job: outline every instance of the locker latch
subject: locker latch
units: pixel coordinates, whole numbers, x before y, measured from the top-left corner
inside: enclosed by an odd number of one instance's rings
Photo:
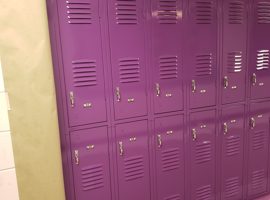
[[[79,161],[78,150],[73,151],[75,152],[75,157],[76,165],[80,164],[79,163]]]
[[[253,118],[251,118],[251,129],[254,129],[255,125],[255,119]]]
[[[227,124],[225,123],[224,122],[223,127],[224,135],[226,135],[228,131]]]
[[[196,88],[196,85],[195,80],[192,80],[192,92],[195,92]]]
[[[253,85],[255,85],[257,81],[257,78],[255,73],[253,73]]]
[[[226,89],[228,86],[228,77],[226,75],[224,78],[224,88]]]
[[[161,135],[156,136],[158,137],[158,147],[160,148],[162,144],[161,137]]]
[[[120,156],[124,155],[123,154],[123,143],[121,142],[119,142]]]
[[[167,135],[173,134],[173,131],[167,131]]]
[[[117,97],[117,102],[120,102],[121,98],[120,93],[120,88],[118,87],[116,87]]]
[[[74,99],[74,93],[72,92],[70,92],[70,97],[71,107],[73,108],[75,104]]]
[[[156,83],[156,94],[158,98],[160,95],[160,88],[159,83]]]
[[[193,137],[193,141],[195,141],[197,137],[196,133],[196,129],[192,129]]]

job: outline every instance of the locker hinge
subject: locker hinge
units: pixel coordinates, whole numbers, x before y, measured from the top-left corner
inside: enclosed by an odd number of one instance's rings
[[[73,108],[75,104],[74,99],[74,93],[72,92],[70,92],[70,99],[71,107]]]

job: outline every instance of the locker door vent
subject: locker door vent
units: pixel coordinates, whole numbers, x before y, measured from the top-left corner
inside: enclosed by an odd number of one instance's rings
[[[133,156],[135,157],[131,157],[124,160],[125,164],[125,180],[128,181],[136,179],[141,178],[144,176],[143,156]]]
[[[163,151],[162,152],[162,168],[163,172],[169,171],[171,170],[178,169],[180,166],[179,152],[179,148],[174,148],[170,149],[167,150]]]
[[[265,176],[265,171],[263,170],[259,170],[252,173],[252,189],[256,189],[262,187],[264,185],[264,181],[266,177]]]
[[[259,2],[258,5],[258,23],[261,24],[270,24],[270,3],[268,2]]]
[[[162,24],[177,24],[177,5],[176,1],[172,0],[160,0],[159,2],[158,15],[159,23]]]
[[[205,141],[205,142],[198,144],[197,143],[196,150],[196,162],[197,164],[207,162],[211,160],[211,142],[209,141]]]
[[[160,79],[170,79],[177,78],[177,61],[177,56],[163,56],[161,57],[160,58]]]
[[[164,198],[164,200],[180,200],[180,194],[175,194],[177,195],[172,195],[168,197]]]
[[[73,66],[73,72],[74,86],[77,87],[89,86],[93,86],[97,85],[96,63],[96,61],[95,60],[83,59],[81,60],[76,60],[72,62]]]
[[[139,60],[139,59],[140,58],[124,58],[119,60],[120,72],[120,82],[123,83],[139,82],[140,80]]]
[[[196,23],[199,24],[212,24],[213,12],[213,8],[212,10],[213,4],[212,6],[213,2],[211,1],[198,1],[200,2],[196,2]]]
[[[244,3],[241,1],[236,1],[234,2],[230,2],[229,5],[229,24],[243,24],[243,23],[244,17],[243,19],[244,13]]]
[[[240,136],[230,136],[232,137],[228,137],[227,139],[226,154],[227,156],[231,156],[236,155],[240,153]]]
[[[96,189],[104,186],[103,168],[103,165],[99,164],[101,165],[92,165],[81,169],[82,177],[82,183],[83,191],[86,191]]]
[[[257,51],[257,65],[256,69],[259,70],[263,70],[267,69],[265,70],[269,69],[269,50],[261,50]]]
[[[134,25],[138,24],[137,8],[137,4],[136,0],[117,0],[115,6],[116,4],[116,23],[122,25]]]
[[[228,179],[226,181],[226,190],[225,194],[226,198],[229,198],[238,194],[239,194],[240,185],[239,178],[240,177],[236,177]]]
[[[66,1],[67,5],[67,9],[68,17],[67,15],[68,21],[68,23],[73,24],[92,24],[91,9],[91,5],[89,1],[83,0],[77,1],[79,0],[68,0],[70,1]]]
[[[234,51],[232,52],[228,52],[228,59],[227,64],[228,62],[227,72],[230,73],[238,73],[242,71],[242,52],[240,51]]]
[[[196,199],[199,200],[210,200],[211,198],[211,185],[207,185],[199,188],[197,188],[196,193]]]
[[[254,133],[253,138],[253,149],[256,150],[260,149],[265,148],[266,144],[266,133],[265,131],[261,131],[261,132]]]
[[[196,76],[204,76],[211,75],[212,71],[212,54],[207,54],[203,55],[197,55],[196,58]]]

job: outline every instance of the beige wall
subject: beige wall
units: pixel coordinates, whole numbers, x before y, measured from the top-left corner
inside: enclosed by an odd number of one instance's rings
[[[0,0],[0,54],[1,58],[6,91],[9,95],[11,109],[9,114],[11,133],[15,162],[18,184],[20,200],[65,200],[64,193],[61,160],[59,136],[57,118],[56,104],[51,57],[50,52],[48,28],[47,21],[45,0]]]

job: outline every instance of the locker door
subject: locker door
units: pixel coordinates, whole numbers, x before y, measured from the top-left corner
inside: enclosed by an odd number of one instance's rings
[[[183,125],[183,115],[178,115],[174,116],[159,118],[155,119],[155,126],[156,148],[156,156],[157,178],[157,200],[172,199],[184,200],[184,164]]]
[[[222,109],[222,118],[221,133],[220,131],[222,144],[221,151],[221,199],[232,200],[237,200],[242,199],[243,195],[243,161],[244,157],[243,152],[244,120],[244,105],[238,105],[240,106],[235,106]]]
[[[269,128],[270,106],[270,102],[265,102],[263,103],[255,103],[251,104],[250,109],[250,120],[248,129],[249,131],[249,147],[248,180],[248,195],[249,197],[257,194],[265,192],[267,188],[268,161],[269,132]]]
[[[187,45],[187,55],[188,67],[190,70],[190,78],[189,82],[190,94],[190,107],[193,108],[216,105],[216,87],[217,65],[217,7],[217,0],[209,1],[211,0],[189,0],[189,17]]]
[[[216,146],[215,134],[216,130],[215,123],[216,117],[215,110],[209,110],[190,114],[190,123],[191,127],[190,134],[190,148],[191,170],[191,200],[206,199],[215,199],[215,190],[216,168],[216,156],[215,152]]]
[[[116,0],[108,0],[109,12],[109,22],[110,34],[111,56],[113,79],[114,102],[115,110],[115,118],[120,119],[133,117],[147,115],[146,86],[146,71],[145,50],[144,9],[144,0],[135,0],[137,1],[124,0],[120,1]]]
[[[90,0],[71,0],[67,1],[59,0],[58,5],[61,37],[63,60],[65,77],[67,104],[68,104],[69,124],[71,126],[75,126],[92,123],[106,121],[106,108],[104,90],[103,62],[102,57],[100,26],[98,8],[98,1]]]
[[[153,53],[152,58],[152,63],[154,71],[153,78],[153,82],[151,86],[154,91],[154,113],[160,113],[181,110],[183,109],[183,95],[182,70],[183,66],[182,61],[182,1],[170,1],[152,0],[152,49]]]
[[[261,1],[259,0],[254,0],[254,3],[252,7],[252,24],[250,40],[250,57],[249,70],[250,74],[249,75],[251,83],[251,99],[257,99],[261,98],[270,97],[270,89],[269,91],[270,83],[270,77],[269,60],[270,42],[269,38],[270,32],[270,0]]]
[[[119,200],[146,200],[150,199],[150,193],[149,170],[149,166],[148,143],[148,128],[147,121],[138,121],[124,124],[120,124],[116,125],[116,134],[117,156],[118,174],[119,196]]]
[[[91,199],[95,196],[95,200],[107,200],[111,199],[110,177],[109,166],[108,148],[107,131],[107,127],[100,127],[91,129],[71,132],[70,134],[73,166],[74,181],[76,200],[82,200]]]
[[[223,2],[223,19],[222,58],[222,87],[222,104],[243,101],[245,100],[245,80],[246,62],[247,56],[246,52],[247,46],[246,47],[247,37],[247,2],[242,0],[227,0]]]

